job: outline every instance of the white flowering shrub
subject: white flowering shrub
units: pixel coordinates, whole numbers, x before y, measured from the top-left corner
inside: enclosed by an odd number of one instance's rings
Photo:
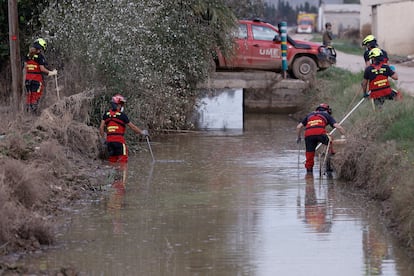
[[[74,86],[81,81],[94,88],[106,87],[103,99],[108,99],[113,93],[121,93],[127,97],[128,113],[131,117],[145,123],[145,128],[174,128],[187,127],[188,115],[193,109],[193,103],[196,96],[195,84],[207,77],[212,51],[215,47],[231,48],[231,38],[226,35],[236,22],[234,17],[222,0],[88,0],[53,0],[43,14],[43,29],[52,35],[48,40],[62,55],[61,62],[65,70],[70,67],[72,72],[66,72],[77,78],[73,80]],[[78,87],[85,89],[90,87]]]

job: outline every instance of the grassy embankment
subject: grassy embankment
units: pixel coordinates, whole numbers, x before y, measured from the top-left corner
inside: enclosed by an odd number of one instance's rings
[[[67,97],[43,110],[39,116],[34,116],[16,113],[10,106],[2,109],[4,123],[0,128],[0,163],[0,271],[10,266],[3,263],[1,257],[12,253],[39,250],[42,245],[49,245],[54,243],[56,231],[62,226],[55,221],[56,216],[68,211],[68,207],[78,199],[96,195],[95,191],[105,184],[106,171],[102,169],[101,163],[96,161],[99,151],[98,128],[87,125],[89,118],[88,108],[91,102],[93,93],[86,92]]]
[[[368,198],[381,204],[388,227],[410,251],[414,253],[414,184],[412,180],[414,176],[414,142],[412,138],[414,134],[414,99],[404,94],[403,101],[386,101],[382,109],[374,111],[370,99],[365,99],[362,103],[343,124],[347,132],[347,142],[340,154],[335,156],[334,164],[338,176],[346,182],[348,187],[358,189],[366,194]],[[318,73],[318,83],[312,94],[312,101],[314,105],[320,102],[328,102],[333,109],[333,115],[339,122],[362,98],[362,92],[360,86],[362,78],[362,73],[355,74],[334,67],[325,71]]]

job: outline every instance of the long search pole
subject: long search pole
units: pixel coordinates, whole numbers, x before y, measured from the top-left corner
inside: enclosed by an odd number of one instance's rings
[[[347,113],[344,117],[339,123],[340,126],[355,110],[362,104],[363,101],[364,103],[365,98],[362,98],[355,106],[355,107],[351,109],[351,111]],[[331,135],[336,131],[336,128],[335,128],[328,134]],[[317,150],[321,145],[320,143],[316,148],[315,150]]]
[[[327,147],[326,145],[325,155],[323,161],[323,162],[320,166],[319,171],[319,175],[322,176],[322,170],[326,167],[327,157],[328,159],[329,150],[331,143],[331,139],[328,135],[329,141]]]
[[[58,84],[57,75],[54,76],[55,80],[55,84],[56,88],[57,96],[58,101],[60,101],[60,96]]]
[[[155,163],[155,160],[152,150],[148,136],[146,136],[146,139],[149,150],[152,158],[152,162]]]

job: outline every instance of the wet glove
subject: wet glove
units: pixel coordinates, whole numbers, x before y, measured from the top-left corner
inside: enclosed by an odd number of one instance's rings
[[[300,144],[302,139],[301,137],[298,137],[296,141],[297,144]]]
[[[149,136],[148,130],[142,130],[141,135],[145,136]]]
[[[57,75],[57,70],[55,69],[51,71],[49,71],[48,76],[52,76]]]

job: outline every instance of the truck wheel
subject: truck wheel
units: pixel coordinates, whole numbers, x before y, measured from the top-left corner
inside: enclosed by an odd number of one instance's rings
[[[313,78],[316,74],[317,70],[317,66],[315,62],[312,58],[306,56],[302,56],[302,57],[297,58],[294,62],[292,66],[292,70],[294,77],[295,77],[302,80],[309,80]]]

